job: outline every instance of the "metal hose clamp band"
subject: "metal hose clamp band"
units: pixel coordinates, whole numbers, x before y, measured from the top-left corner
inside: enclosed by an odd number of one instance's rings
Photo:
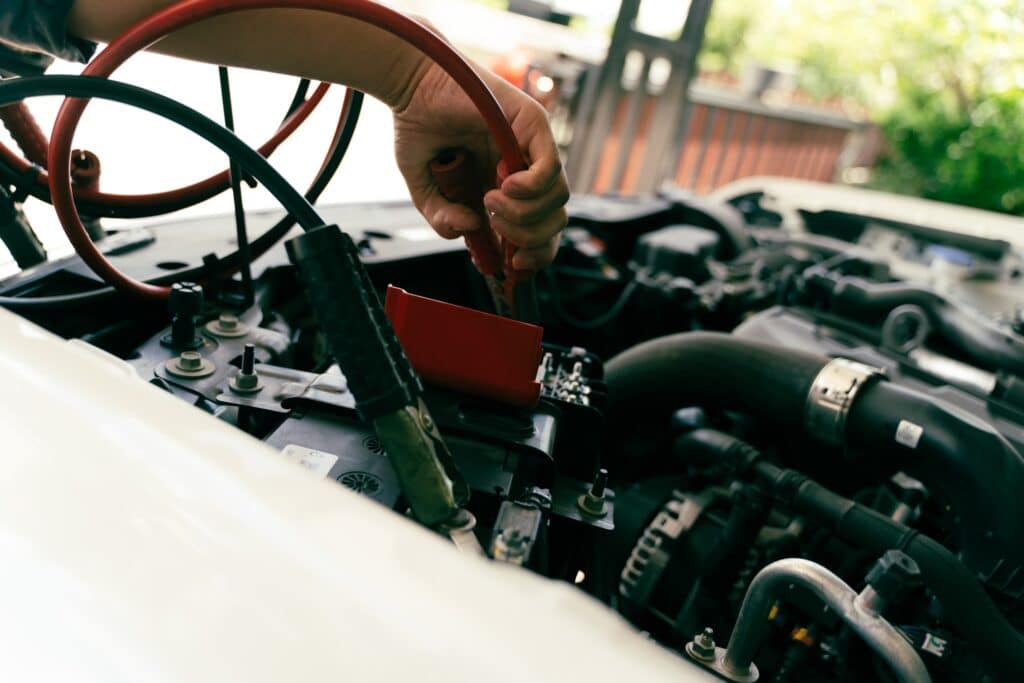
[[[885,375],[882,370],[844,358],[837,358],[832,360],[823,367],[813,381],[807,400],[805,411],[805,428],[812,437],[833,445],[841,445],[845,440],[845,422],[853,401],[861,388],[875,379]]]

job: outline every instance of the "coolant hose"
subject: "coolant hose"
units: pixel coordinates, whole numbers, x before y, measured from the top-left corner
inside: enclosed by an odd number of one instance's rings
[[[820,377],[829,377],[836,392],[847,387],[835,383],[834,367],[843,361],[716,333],[699,332],[674,335],[645,342],[611,359],[605,368],[609,394],[608,422],[619,425],[637,424],[642,416],[664,417],[680,407],[697,406],[733,410],[756,416],[780,430],[799,429],[821,438],[832,436],[833,445],[849,448],[863,457],[884,458],[891,470],[903,469],[945,498],[960,518],[958,539],[967,563],[988,578],[1024,568],[1024,459],[994,428],[977,418],[934,401],[932,397],[878,380],[864,382],[846,396],[832,424],[819,422]]]

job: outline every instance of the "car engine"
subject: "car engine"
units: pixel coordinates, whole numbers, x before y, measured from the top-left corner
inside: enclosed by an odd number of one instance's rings
[[[142,381],[268,444],[292,461],[448,538],[460,550],[575,586],[695,667],[727,681],[1019,681],[1024,675],[1024,457],[1024,320],[1019,313],[1023,248],[1009,240],[876,211],[866,196],[862,212],[785,206],[755,184],[705,197],[671,189],[653,197],[575,196],[556,263],[517,285],[516,298],[535,298],[534,325],[496,315],[494,290],[460,244],[436,237],[413,206],[402,202],[311,207],[316,195],[303,198],[228,132],[140,89],[95,78],[39,77],[3,85],[4,104],[41,94],[108,98],[158,109],[232,152],[234,189],[247,173],[281,199],[286,212],[244,212],[225,218],[153,223],[142,210],[109,210],[83,192],[77,204],[51,180],[52,197],[4,161],[4,242],[25,269],[0,284],[0,304],[61,337],[79,339],[129,363]],[[71,258],[45,260],[17,204],[29,192],[52,200],[65,223],[82,213],[90,233]],[[336,168],[358,115],[358,97],[342,116],[329,159]],[[152,296],[131,296],[112,272],[145,284]],[[130,228],[106,229],[104,219],[139,217]],[[77,154],[80,187],[90,159]]]

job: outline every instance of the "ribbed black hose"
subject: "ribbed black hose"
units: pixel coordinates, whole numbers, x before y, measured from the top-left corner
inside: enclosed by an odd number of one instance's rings
[[[669,413],[681,407],[692,406],[724,408],[761,416],[789,428],[802,428],[807,394],[816,375],[829,360],[825,357],[786,349],[712,332],[688,332],[647,341],[619,354],[606,364],[606,379],[609,389],[609,422],[628,420],[637,415],[649,416]]]

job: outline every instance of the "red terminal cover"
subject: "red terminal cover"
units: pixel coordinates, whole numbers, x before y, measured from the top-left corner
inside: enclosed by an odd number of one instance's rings
[[[487,313],[411,294],[400,288],[388,286],[385,300],[385,310],[412,366],[426,382],[517,407],[532,407],[538,402],[541,386],[535,379],[542,353],[541,344],[543,328]]]

